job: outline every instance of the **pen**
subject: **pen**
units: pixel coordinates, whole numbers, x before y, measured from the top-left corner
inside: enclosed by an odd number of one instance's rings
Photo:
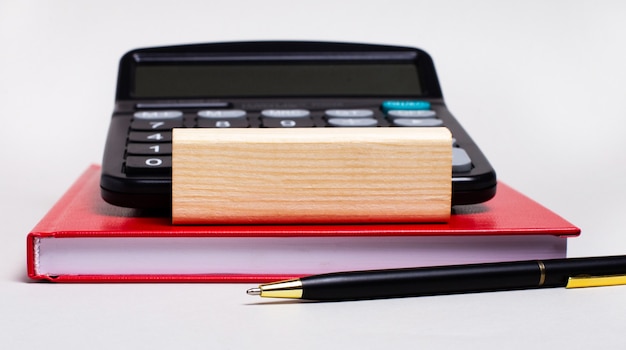
[[[601,257],[537,260],[428,267],[344,272],[323,274],[265,284],[248,290],[246,294],[275,298],[284,298],[331,301],[387,298],[480,292],[559,287],[574,288],[626,284],[626,256],[607,256]]]

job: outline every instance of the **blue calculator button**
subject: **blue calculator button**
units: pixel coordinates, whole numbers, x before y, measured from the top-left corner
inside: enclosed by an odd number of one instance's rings
[[[384,112],[391,110],[429,110],[431,106],[430,102],[426,101],[416,100],[401,101],[397,100],[389,100],[382,103],[382,108]]]

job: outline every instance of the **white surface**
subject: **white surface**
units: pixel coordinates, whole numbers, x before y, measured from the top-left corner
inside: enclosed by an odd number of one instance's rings
[[[244,294],[253,285],[164,285],[146,284],[112,285],[54,285],[25,282],[25,235],[89,163],[100,162],[108,122],[113,105],[117,60],[128,49],[155,45],[250,39],[310,39],[398,44],[421,47],[433,55],[448,106],[482,148],[497,170],[500,178],[583,228],[583,235],[570,243],[570,256],[626,254],[626,233],[623,227],[626,111],[626,3],[622,1],[353,1],[322,0],[310,1],[108,1],[104,2],[0,0],[0,132],[2,240],[0,258],[0,349],[103,349],[120,348],[235,349],[293,345],[299,348],[485,348],[623,348],[623,333],[626,328],[626,286],[569,291],[562,289],[339,303],[267,303]]]

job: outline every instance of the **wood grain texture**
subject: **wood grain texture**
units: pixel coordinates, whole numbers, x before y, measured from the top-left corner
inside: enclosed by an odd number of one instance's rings
[[[451,134],[446,128],[352,128],[234,129],[175,129],[173,139],[173,191],[172,214],[174,224],[355,223],[380,222],[434,222],[447,221],[450,215],[451,195]]]

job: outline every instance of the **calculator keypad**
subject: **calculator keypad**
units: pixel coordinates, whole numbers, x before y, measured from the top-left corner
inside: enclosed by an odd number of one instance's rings
[[[148,175],[163,176],[171,173],[172,161],[172,134],[171,129],[181,127],[216,128],[242,128],[255,127],[278,128],[315,127],[429,127],[445,126],[443,121],[437,117],[436,111],[431,109],[430,103],[423,101],[384,101],[379,109],[358,108],[354,109],[330,109],[323,111],[312,111],[305,109],[268,109],[256,112],[239,109],[211,109],[187,112],[175,110],[140,111],[133,114],[127,141],[125,167],[127,175]],[[472,168],[472,163],[466,151],[454,143],[452,171],[456,173],[469,172]]]

